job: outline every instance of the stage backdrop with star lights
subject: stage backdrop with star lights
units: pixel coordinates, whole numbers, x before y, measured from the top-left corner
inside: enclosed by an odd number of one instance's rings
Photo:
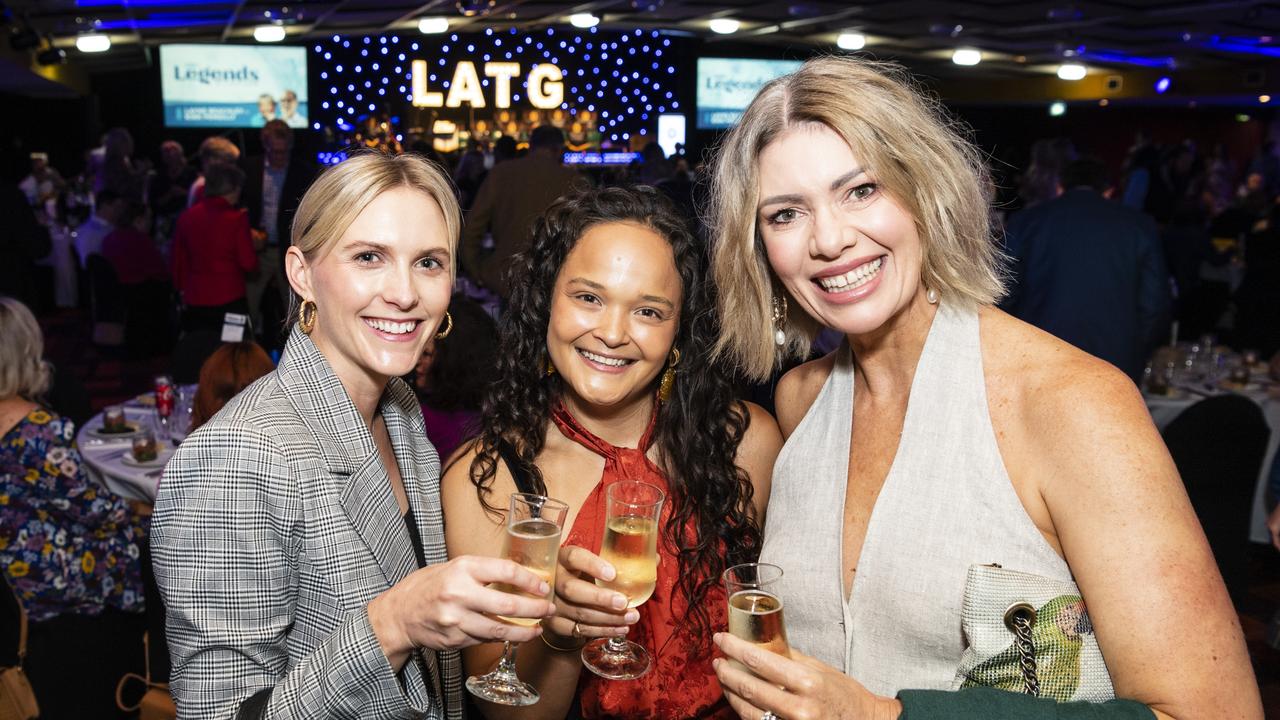
[[[677,79],[680,62],[688,51],[690,40],[652,30],[604,31],[549,27],[533,30],[493,30],[472,34],[343,36],[338,34],[310,44],[313,77],[318,81],[311,98],[310,117],[314,129],[351,132],[370,116],[390,118],[399,130],[415,126],[440,133],[440,124],[505,133],[507,121],[514,117],[549,120],[566,128],[571,146],[587,144],[588,138],[621,145],[636,137],[653,136],[659,114],[687,112],[686,83]]]

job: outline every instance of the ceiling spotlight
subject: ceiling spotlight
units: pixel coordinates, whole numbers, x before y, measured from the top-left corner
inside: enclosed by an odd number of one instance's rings
[[[865,47],[866,43],[866,39],[865,35],[858,33],[846,32],[838,35],[837,40],[837,46],[842,49],[853,51],[859,50]]]
[[[1157,94],[1162,94],[1166,92],[1171,85],[1171,78],[1165,76],[1158,79],[1154,85],[1154,89]]]
[[[959,48],[954,51],[952,57],[953,63],[964,66],[973,66],[979,64],[982,59],[982,55],[979,50],[971,48]]]
[[[107,51],[111,46],[111,41],[109,36],[101,34],[85,34],[77,37],[76,42],[76,46],[79,51],[86,53],[95,53]]]
[[[709,27],[714,33],[727,35],[737,32],[740,26],[740,21],[730,18],[716,18],[709,21]]]
[[[1060,79],[1068,81],[1076,81],[1082,79],[1086,76],[1087,71],[1084,65],[1077,63],[1064,63],[1057,68],[1057,75]]]
[[[1065,102],[1061,101],[1054,101],[1049,107],[1049,115],[1053,117],[1058,117],[1064,115],[1067,109]]]
[[[485,16],[493,9],[496,4],[496,0],[457,0],[455,6],[459,13],[466,17]]]
[[[448,31],[449,27],[449,20],[445,17],[424,17],[419,20],[418,27],[419,31],[424,34],[440,34]]]
[[[261,25],[254,28],[253,34],[256,41],[265,43],[282,41],[286,36],[286,32],[283,26],[279,25]]]
[[[600,23],[600,18],[590,13],[576,13],[569,16],[569,21],[572,26],[579,28],[586,29],[594,27]]]

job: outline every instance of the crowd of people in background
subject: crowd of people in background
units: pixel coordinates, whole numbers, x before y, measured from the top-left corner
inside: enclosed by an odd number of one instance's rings
[[[654,484],[711,492],[720,503],[707,512],[706,497],[676,496],[673,506],[688,534],[674,538],[662,573],[661,608],[636,627],[653,641],[672,638],[670,596],[676,589],[701,601],[719,590],[680,571],[720,574],[729,557],[786,552],[768,545],[763,517],[770,481],[751,464],[756,444],[778,453],[777,428],[750,420],[774,412],[789,436],[813,402],[855,404],[849,339],[875,329],[804,305],[804,267],[786,265],[784,218],[745,230],[754,209],[725,202],[755,200],[738,170],[645,145],[633,166],[587,172],[562,164],[565,132],[549,125],[535,128],[525,144],[509,136],[473,141],[449,157],[419,144],[404,149],[430,159],[430,186],[453,181],[437,210],[462,213],[446,321],[407,375],[454,500],[445,513],[471,525],[484,522],[492,488],[549,491],[539,469],[591,452],[613,463],[620,449],[581,428],[578,418],[637,408],[619,443],[654,443],[695,475],[661,464],[644,466]],[[74,561],[69,590],[41,566],[50,553],[0,551],[35,626],[60,648],[85,629],[59,616],[138,613],[142,605],[137,546],[148,533],[147,512],[90,485],[73,443],[75,425],[44,399],[53,371],[40,363],[41,338],[32,316],[83,308],[93,344],[122,358],[181,357],[198,385],[192,429],[209,423],[236,395],[272,370],[288,342],[319,358],[331,329],[302,336],[288,328],[307,323],[297,293],[304,233],[342,233],[295,224],[300,204],[322,174],[317,162],[297,151],[288,91],[280,100],[262,96],[262,126],[247,144],[214,134],[190,150],[173,139],[145,138],[154,153],[139,154],[128,128],[111,128],[79,167],[54,168],[46,148],[30,152],[28,174],[0,183],[0,297],[0,328],[23,334],[24,346],[0,350],[0,362],[22,365],[23,373],[0,370],[0,455],[6,479],[1,519],[33,537],[42,530],[14,513],[67,512],[75,535],[47,541]],[[977,319],[999,308],[1116,367],[1138,385],[1149,381],[1156,348],[1206,334],[1267,360],[1280,381],[1280,134],[1239,164],[1221,143],[1207,149],[1189,140],[1161,145],[1140,134],[1121,163],[1104,163],[1086,138],[1051,137],[1036,142],[995,208],[987,171],[952,156],[957,176],[982,187],[950,198],[980,234],[965,255],[974,288],[930,254],[915,269],[940,285],[903,290],[916,299],[882,313],[885,324],[940,315],[940,330],[966,351],[978,351]],[[649,375],[623,397],[599,398],[562,367],[573,343],[553,337],[569,312],[555,300],[571,250],[592,247],[591,226],[642,228],[612,239],[616,253],[659,254],[675,321],[656,342]],[[560,643],[611,635],[635,620],[586,583],[570,587],[544,622],[552,642],[526,651],[520,670],[560,685],[550,705],[623,715],[674,691],[689,712],[744,713],[773,692],[702,653],[703,671],[686,684],[668,685],[676,670],[665,666],[636,692],[623,692],[560,661]],[[829,168],[831,157],[812,148],[851,146],[847,137],[764,126],[760,144],[740,154],[788,179],[777,192],[793,197],[805,151],[815,167]],[[755,324],[712,326],[712,276],[739,309],[753,305]],[[653,399],[648,389],[684,358],[683,375],[673,406]],[[493,556],[490,539],[449,534],[427,543]],[[499,646],[486,643],[452,660],[478,672],[499,659]],[[511,437],[531,438],[555,426],[577,445],[505,447]],[[1011,348],[1037,346],[1050,359],[1058,346],[1001,325]],[[594,477],[555,490],[578,506],[595,485]],[[966,369],[981,377],[984,362],[1005,368],[1014,361],[985,351]],[[696,654],[712,646],[708,633],[676,638]],[[1081,575],[1049,551],[1041,559],[1060,575]],[[739,240],[739,256],[722,250],[710,272],[711,245]],[[715,452],[713,459],[687,457],[690,437]],[[602,573],[594,554],[572,569],[584,577]],[[797,534],[807,535],[800,500],[791,497],[793,517]],[[708,410],[733,419],[723,432],[709,430]],[[848,688],[847,698],[889,691],[871,683]],[[734,360],[732,374],[703,368],[713,358]],[[721,613],[694,619],[700,630],[725,624]],[[774,387],[808,398],[805,403],[773,399]],[[817,701],[791,687],[780,703]],[[802,302],[776,304],[781,282]],[[247,328],[240,342],[223,342],[229,325]],[[847,648],[842,645],[820,659],[837,667]],[[434,645],[443,663],[461,642]],[[972,396],[975,417],[985,417],[985,396]],[[310,365],[293,369],[300,377],[326,377]],[[605,277],[579,253],[573,262]],[[400,668],[420,643],[397,653]],[[932,354],[920,366],[944,372]],[[763,326],[769,343],[747,340]],[[48,505],[50,492],[75,502]],[[759,402],[732,406],[732,394]],[[1279,510],[1271,522],[1280,548]],[[743,653],[730,638],[722,652]],[[1108,584],[1092,567],[1094,587]],[[929,445],[913,435],[920,457]]]

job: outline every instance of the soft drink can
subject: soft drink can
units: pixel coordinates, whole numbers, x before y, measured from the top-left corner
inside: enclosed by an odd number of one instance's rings
[[[160,375],[155,378],[155,390],[154,388],[156,410],[158,415],[163,418],[167,418],[172,414],[174,407],[174,390],[173,383],[170,377],[165,375]]]

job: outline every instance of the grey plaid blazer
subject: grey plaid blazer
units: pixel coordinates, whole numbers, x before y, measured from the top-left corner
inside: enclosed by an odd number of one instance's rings
[[[164,471],[150,532],[155,572],[166,606],[174,694],[180,718],[233,718],[250,697],[270,688],[262,716],[270,718],[462,718],[461,663],[457,651],[423,652],[394,675],[371,629],[366,603],[417,568],[412,545],[372,437],[327,361],[308,337],[295,328],[278,368],[243,391],[209,422],[185,440]],[[392,379],[380,404],[429,565],[447,561],[439,492],[440,459],[425,435],[419,403],[404,381]]]

